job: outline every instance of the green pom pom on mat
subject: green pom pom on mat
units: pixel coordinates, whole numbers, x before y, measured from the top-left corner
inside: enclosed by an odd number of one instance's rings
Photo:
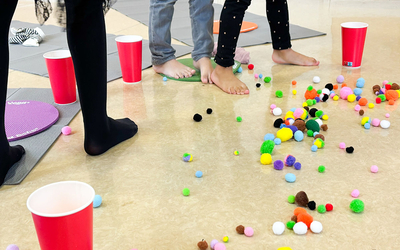
[[[313,131],[311,130],[307,130],[307,136],[309,137],[313,137]]]
[[[317,93],[320,95],[322,92],[322,90],[317,90]]]
[[[288,198],[288,202],[292,204],[296,203],[295,202],[295,196],[294,195],[290,195]]]
[[[318,172],[322,173],[325,172],[325,166],[322,165],[318,167]]]
[[[271,77],[265,77],[264,80],[265,83],[269,83],[271,81]]]
[[[313,100],[309,99],[307,100],[306,101],[307,105],[310,106],[314,105]]]
[[[360,213],[364,211],[364,202],[359,199],[354,199],[350,204],[350,208],[353,212],[358,213]]]
[[[182,191],[182,194],[185,196],[189,196],[190,194],[190,190],[188,188],[184,188]]]
[[[324,205],[320,205],[317,207],[317,211],[320,213],[325,213],[326,211],[326,207]]]
[[[276,97],[281,98],[283,97],[283,92],[281,90],[277,90],[275,93]]]
[[[265,140],[261,146],[260,151],[261,154],[267,153],[271,155],[275,145],[274,141],[270,140],[266,140],[266,142]]]
[[[237,122],[241,122],[242,120],[243,119],[239,116],[236,118]]]
[[[312,87],[311,85],[307,87],[307,90],[310,91],[313,89],[313,85]]]
[[[294,225],[297,224],[293,221],[288,221],[286,225],[287,228],[289,229],[293,229]]]

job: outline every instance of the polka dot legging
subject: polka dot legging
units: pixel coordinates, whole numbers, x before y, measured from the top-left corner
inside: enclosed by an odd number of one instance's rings
[[[241,26],[245,12],[250,4],[252,0],[226,0],[220,18],[220,28],[219,32],[217,53],[215,57],[215,62],[219,65],[225,67],[231,67],[234,63],[234,56],[237,45],[237,41],[239,37]],[[266,11],[271,31],[273,49],[280,50],[291,48],[289,28],[289,16],[287,4],[287,0],[266,0]]]

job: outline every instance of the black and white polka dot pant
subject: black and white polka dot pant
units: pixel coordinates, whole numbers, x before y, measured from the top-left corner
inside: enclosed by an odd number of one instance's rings
[[[218,65],[225,67],[231,67],[234,63],[234,55],[236,48],[241,26],[245,12],[250,4],[252,0],[226,0],[221,13],[220,22],[220,28],[219,32],[217,53],[215,57],[215,60]],[[291,48],[289,28],[289,15],[288,11],[287,0],[266,0],[266,12],[271,31],[273,49],[280,50]]]

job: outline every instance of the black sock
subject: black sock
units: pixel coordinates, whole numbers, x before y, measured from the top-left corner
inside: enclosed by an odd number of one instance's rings
[[[3,146],[1,149],[0,147],[0,152],[4,152],[5,153],[0,154],[0,185],[1,187],[3,183],[8,171],[15,163],[19,161],[25,152],[24,148],[22,146],[18,145],[17,146],[7,147],[6,151],[8,147],[8,153],[4,151]]]

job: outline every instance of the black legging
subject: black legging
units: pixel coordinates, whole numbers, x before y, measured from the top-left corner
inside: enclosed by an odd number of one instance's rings
[[[251,3],[251,0],[226,0],[221,13],[220,22],[220,28],[219,32],[217,53],[215,57],[215,60],[218,65],[225,67],[231,67],[234,63],[234,53],[236,49],[241,26],[245,12]],[[291,48],[289,28],[289,16],[287,4],[287,0],[266,0],[266,10],[271,32],[273,49],[280,50]]]

